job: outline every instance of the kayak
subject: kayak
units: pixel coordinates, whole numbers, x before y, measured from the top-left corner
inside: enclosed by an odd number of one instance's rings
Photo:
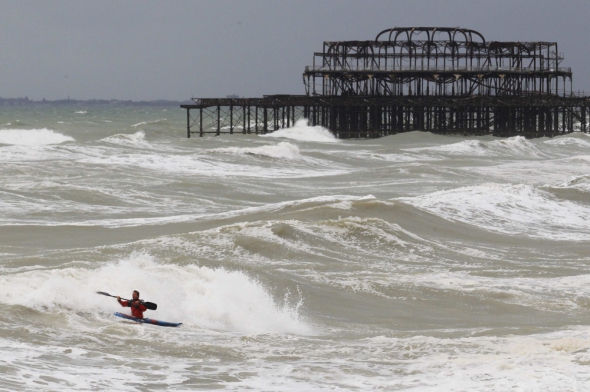
[[[142,319],[133,317],[128,315],[117,312],[115,312],[114,315],[122,318],[134,321],[140,323],[154,324],[155,325],[170,327],[178,327],[183,324],[181,323],[175,323],[145,318]]]

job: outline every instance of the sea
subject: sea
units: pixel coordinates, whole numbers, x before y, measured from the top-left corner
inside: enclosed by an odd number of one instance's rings
[[[590,135],[579,132],[550,138],[444,136],[416,131],[376,139],[338,140],[325,128],[311,126],[304,120],[268,135],[240,134],[186,138],[186,112],[178,106],[55,104],[0,107],[0,391],[164,391],[222,390],[241,391],[590,391]],[[158,306],[145,317],[184,324],[175,329],[116,318],[114,312],[130,313],[113,298],[97,294],[97,290],[128,299],[134,290]]]

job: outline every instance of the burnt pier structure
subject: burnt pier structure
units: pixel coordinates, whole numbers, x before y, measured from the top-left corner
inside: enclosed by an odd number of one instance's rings
[[[292,126],[299,120],[307,119],[311,125],[323,126],[339,138],[373,138],[416,130],[445,134],[541,137],[549,137],[576,131],[589,133],[590,97],[573,92],[571,68],[560,67],[563,57],[556,42],[508,42],[488,41],[477,31],[459,28],[422,27],[396,28],[381,31],[374,40],[325,42],[322,51],[314,53],[313,64],[306,67],[303,76],[305,95],[266,95],[261,98],[193,98],[194,105],[180,105],[187,110],[187,136],[224,133],[261,134]]]

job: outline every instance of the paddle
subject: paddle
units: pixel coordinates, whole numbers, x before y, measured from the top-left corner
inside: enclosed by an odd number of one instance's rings
[[[157,304],[150,302],[143,302],[144,305],[147,309],[152,310],[156,310],[157,308]],[[115,298],[117,298],[117,297],[105,292],[99,292],[95,292],[98,294]],[[129,300],[122,298],[121,298],[122,300],[129,301]]]

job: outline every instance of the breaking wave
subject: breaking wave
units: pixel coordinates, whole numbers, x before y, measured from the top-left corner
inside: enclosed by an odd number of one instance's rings
[[[431,147],[409,148],[404,151],[423,151],[441,153],[455,155],[482,156],[518,156],[539,158],[545,155],[523,136],[517,136],[511,138],[491,141],[467,140],[457,143]]]
[[[77,267],[57,269],[27,271],[15,274],[1,276],[0,281],[4,289],[0,295],[0,302],[9,305],[21,305],[41,311],[68,310],[83,313],[94,313],[97,309],[104,312],[126,312],[112,298],[98,297],[95,291],[103,291],[129,298],[133,289],[139,290],[144,299],[158,304],[157,311],[150,311],[144,316],[170,321],[183,322],[188,326],[250,334],[273,333],[308,334],[313,330],[299,318],[298,310],[302,303],[279,305],[259,282],[240,271],[231,271],[223,268],[213,269],[196,265],[159,264],[152,256],[142,253],[133,253],[128,258],[113,262],[96,269]]]
[[[293,127],[281,129],[265,135],[260,135],[261,137],[282,138],[304,141],[334,143],[339,141],[329,130],[320,126],[310,126],[307,119],[302,119],[297,121]]]
[[[242,148],[236,147],[220,148],[211,150],[211,152],[239,155],[249,155],[262,156],[280,159],[296,160],[300,160],[302,157],[297,146],[287,142],[281,142],[276,145],[267,145],[258,147]]]
[[[44,128],[42,129],[32,129],[28,130],[20,129],[8,129],[0,130],[0,144],[15,145],[28,145],[32,146],[37,145],[43,145],[60,144],[69,141],[76,141],[72,137]]]
[[[100,140],[100,141],[113,144],[128,146],[150,146],[145,140],[145,131],[139,131],[133,134],[118,134],[107,137]]]
[[[131,127],[137,127],[145,125],[163,125],[168,124],[168,120],[164,118],[160,119],[149,121],[142,122],[131,125]]]
[[[552,188],[556,188],[575,189],[584,192],[590,192],[590,175],[582,175],[578,176],[575,176],[559,184],[552,186]]]
[[[422,196],[401,198],[399,200],[449,220],[458,221],[477,226],[490,231],[514,235],[523,235],[534,238],[544,238],[558,240],[588,240],[590,236],[590,208],[570,201],[558,199],[548,192],[541,190],[530,185],[518,185],[490,183],[436,192]]]

